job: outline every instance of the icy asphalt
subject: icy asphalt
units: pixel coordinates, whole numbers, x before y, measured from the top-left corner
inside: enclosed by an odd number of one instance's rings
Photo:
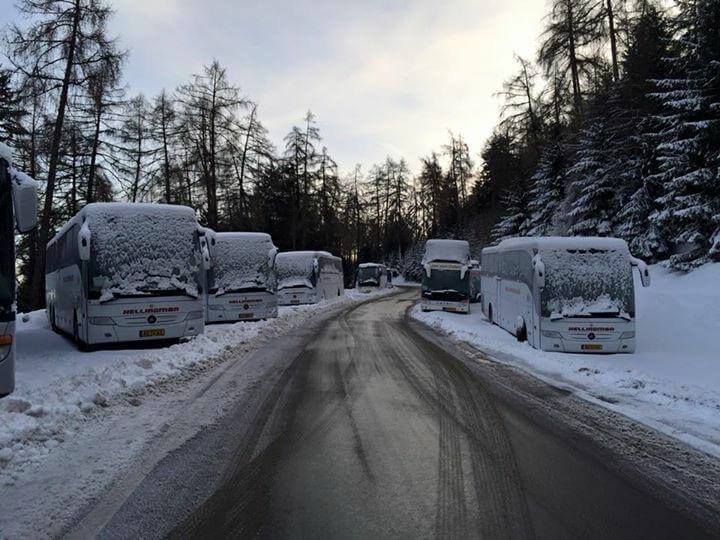
[[[410,291],[344,310],[281,337],[257,352],[267,369],[259,381],[226,405],[228,412],[171,451],[172,443],[159,436],[154,460],[151,452],[103,496],[93,502],[65,533],[70,537],[136,538],[141,537],[344,537],[629,538],[719,537],[720,533],[720,465],[715,459],[613,412],[588,403],[507,366],[489,362],[470,347],[451,343],[405,315],[418,293]],[[237,368],[231,362],[199,391],[195,401],[212,402],[215,395],[227,398],[236,384]],[[196,405],[188,402],[187,420],[191,423]]]

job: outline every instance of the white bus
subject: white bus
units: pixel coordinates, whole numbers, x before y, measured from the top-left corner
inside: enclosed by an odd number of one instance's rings
[[[277,251],[269,234],[253,232],[233,232],[217,233],[205,228],[211,259],[210,269],[206,272],[206,322],[226,322],[267,319],[277,317],[278,313],[278,301],[276,293],[276,278],[275,263]]]
[[[278,279],[278,299],[280,305],[313,304],[321,300],[334,298],[344,295],[344,278],[342,260],[325,251],[295,251],[279,253],[276,260],[276,267]]]
[[[70,219],[48,244],[46,267],[46,296],[47,314],[53,330],[71,334],[82,350],[98,344],[162,340],[174,340],[199,334],[204,331],[203,298],[201,287],[201,269],[209,263],[208,251],[200,245],[201,228],[192,209],[188,207],[158,204],[122,203],[91,203]]]
[[[469,313],[470,287],[470,267],[469,244],[465,240],[431,239],[426,242],[422,264],[424,269],[423,273],[421,293],[421,310],[426,311],[438,310],[465,313]]]
[[[356,284],[358,290],[362,293],[367,293],[389,287],[387,267],[381,264],[373,263],[361,263],[358,268]]]
[[[549,351],[597,353],[630,352],[635,350],[635,323],[636,311],[632,267],[638,268],[643,286],[649,286],[650,278],[647,266],[641,261],[632,257],[625,241],[612,238],[564,237],[510,238],[493,247],[485,248],[482,253],[482,308],[487,318],[515,335],[519,341],[527,340],[533,347]]]
[[[15,231],[22,233],[30,232],[36,226],[37,210],[37,190],[36,183],[26,175],[12,169],[12,150],[7,146],[0,142],[0,398],[13,392],[15,387],[15,330],[16,308],[15,245]]]

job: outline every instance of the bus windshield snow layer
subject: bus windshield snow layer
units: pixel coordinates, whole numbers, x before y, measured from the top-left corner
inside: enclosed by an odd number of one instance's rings
[[[161,205],[143,205],[135,208],[131,205],[98,205],[89,210],[85,225],[91,232],[91,253],[89,269],[89,296],[102,302],[128,297],[185,295],[195,298],[199,295],[198,276],[200,269],[200,259],[197,243],[197,222],[182,206],[177,210]]]
[[[541,256],[545,266],[545,284],[541,294],[541,315],[552,319],[565,318],[614,317],[628,320],[635,317],[634,286],[632,276],[632,268],[628,263],[628,255],[617,251],[593,250],[557,250],[544,252]]]

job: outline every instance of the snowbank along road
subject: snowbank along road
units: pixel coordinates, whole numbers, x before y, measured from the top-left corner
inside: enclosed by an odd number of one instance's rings
[[[68,531],[70,537],[224,536],[301,537],[401,537],[574,538],[586,537],[639,538],[717,537],[720,533],[720,468],[716,460],[615,413],[586,402],[509,367],[487,361],[474,350],[453,345],[404,315],[418,294],[412,290],[343,311],[312,328],[306,328],[275,341],[265,356],[271,364],[259,389],[240,397],[225,416],[164,457],[137,483],[113,490]]]

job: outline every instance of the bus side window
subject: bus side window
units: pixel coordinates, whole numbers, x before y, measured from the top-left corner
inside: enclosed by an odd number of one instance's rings
[[[532,259],[529,253],[524,251],[519,253],[519,258],[521,281],[527,285],[532,292],[533,286],[533,276]]]

